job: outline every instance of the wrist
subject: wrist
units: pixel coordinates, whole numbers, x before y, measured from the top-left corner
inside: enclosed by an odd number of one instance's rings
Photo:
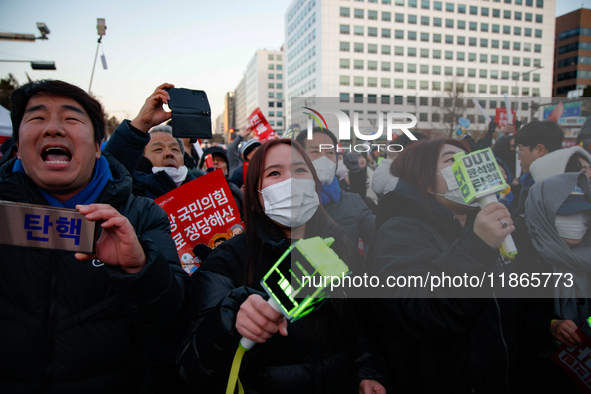
[[[143,249],[142,251],[142,255],[140,261],[136,264],[132,266],[120,266],[122,270],[129,274],[136,274],[140,272],[144,267],[146,264],[146,260],[147,262],[146,256],[143,252]]]
[[[145,133],[147,133],[150,128],[150,125],[147,123],[141,121],[136,118],[130,122],[130,125],[141,131]]]

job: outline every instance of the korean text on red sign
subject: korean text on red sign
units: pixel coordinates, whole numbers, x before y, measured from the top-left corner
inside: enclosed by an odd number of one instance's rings
[[[256,108],[251,114],[248,118],[248,123],[255,133],[257,139],[261,142],[276,138],[275,133],[272,127],[271,127],[259,108]]]
[[[210,173],[177,188],[154,201],[167,212],[171,226],[171,233],[180,259],[185,253],[190,253],[195,245],[199,243],[208,244],[214,235],[220,233],[226,233],[230,227],[241,222],[240,215],[222,171],[216,170]]]

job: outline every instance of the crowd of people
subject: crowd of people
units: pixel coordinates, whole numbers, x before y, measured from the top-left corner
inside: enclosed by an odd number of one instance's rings
[[[212,145],[199,154],[190,140],[175,138],[165,106],[170,99],[165,83],[156,88],[133,120],[124,120],[105,143],[104,114],[100,103],[76,86],[61,81],[45,80],[28,83],[11,93],[13,136],[3,147],[0,165],[0,200],[76,210],[99,227],[94,254],[0,244],[0,391],[8,393],[225,393],[232,365],[241,337],[257,343],[243,358],[236,393],[475,393],[578,392],[574,381],[551,358],[560,346],[587,346],[579,330],[591,315],[591,249],[591,144],[562,149],[564,133],[555,121],[533,121],[499,130],[493,121],[483,138],[435,139],[414,131],[415,141],[403,134],[387,144],[393,149],[369,149],[365,154],[341,150],[336,136],[326,127],[305,131],[291,139],[272,139],[261,143],[245,128],[227,148]],[[365,298],[347,289],[335,292],[316,311],[293,323],[271,306],[260,280],[296,241],[318,236],[335,240],[330,247],[355,275],[385,277],[525,272],[570,273],[577,277],[577,288],[556,287],[542,297],[516,291],[499,297],[490,289],[471,296],[456,289],[387,287]],[[208,173],[221,170],[245,226],[212,249],[200,244],[193,251],[205,260],[191,276],[181,268],[167,213],[153,201]],[[465,201],[452,168],[455,154],[490,148],[509,188],[498,195],[498,201],[483,206]],[[513,261],[498,250],[511,234],[519,252]],[[589,119],[581,132],[591,134]]]

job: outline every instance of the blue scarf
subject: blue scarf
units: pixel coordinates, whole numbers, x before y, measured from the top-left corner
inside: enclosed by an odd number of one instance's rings
[[[76,205],[86,205],[94,203],[104,188],[108,181],[114,179],[110,170],[108,162],[102,155],[96,162],[94,173],[93,177],[87,186],[77,194],[70,199],[62,203],[51,194],[41,189],[39,189],[44,198],[48,201],[50,205],[54,207],[74,209]],[[26,174],[20,160],[17,160],[14,165],[13,172],[20,172]]]
[[[531,172],[529,172],[527,173],[522,175],[520,179],[524,189],[528,189],[532,187],[534,183],[534,180],[532,175]]]
[[[321,205],[325,205],[331,202],[334,202],[340,200],[340,188],[337,177],[335,176],[332,183],[328,185],[322,185],[321,201]]]

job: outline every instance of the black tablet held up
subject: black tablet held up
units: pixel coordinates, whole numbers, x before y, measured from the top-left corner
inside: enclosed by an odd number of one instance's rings
[[[178,88],[166,89],[171,97],[168,104],[172,112],[172,127],[174,137],[181,138],[189,138],[195,141],[197,138],[208,139],[212,138],[211,110],[205,91]]]

